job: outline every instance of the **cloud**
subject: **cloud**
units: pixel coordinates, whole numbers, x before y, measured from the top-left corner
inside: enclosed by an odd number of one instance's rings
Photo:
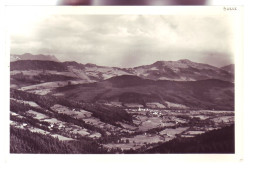
[[[157,15],[53,15],[33,23],[32,27],[27,27],[27,31],[22,33],[16,32],[11,35],[11,53],[16,54],[29,53],[40,54],[50,54],[54,55],[62,61],[68,61],[75,60],[82,63],[95,63],[99,65],[130,67],[152,63],[159,60],[177,60],[183,58],[187,58],[193,61],[203,61],[218,66],[224,65],[232,62],[232,29],[229,24],[229,18],[222,16],[170,16],[165,15],[161,16]],[[222,54],[220,57],[213,54]]]

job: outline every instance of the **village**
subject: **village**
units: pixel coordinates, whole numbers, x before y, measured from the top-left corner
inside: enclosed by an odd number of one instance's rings
[[[120,139],[124,142],[122,143],[117,143],[102,145],[110,149],[115,148],[119,148],[121,151],[130,150],[149,148],[171,140],[177,137],[188,138],[194,137],[199,134],[202,134],[206,132],[211,130],[218,129],[234,124],[234,111],[225,111],[203,110],[192,110],[182,109],[168,110],[145,108],[139,108],[130,108],[126,109],[127,112],[133,114],[134,123],[137,127],[135,131],[137,131],[138,135],[131,135],[131,137],[124,137]]]

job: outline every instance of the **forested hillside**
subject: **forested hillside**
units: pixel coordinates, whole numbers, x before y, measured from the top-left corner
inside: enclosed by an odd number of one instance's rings
[[[193,138],[179,138],[162,144],[143,153],[235,153],[234,132],[234,125],[232,125],[218,130],[214,130],[197,136]]]
[[[91,140],[69,141],[61,141],[58,139],[50,136],[37,133],[29,132],[31,131],[27,130],[16,128],[11,126],[10,131],[10,153],[29,153],[27,154],[34,153],[55,154],[64,154],[71,153],[69,154],[90,153],[105,153],[105,150],[101,149],[95,141]]]

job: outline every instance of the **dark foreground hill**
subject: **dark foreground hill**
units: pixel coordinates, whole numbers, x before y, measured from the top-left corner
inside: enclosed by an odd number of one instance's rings
[[[89,154],[93,153],[97,154],[102,153],[106,153],[106,151],[100,148],[100,147],[95,141],[86,139],[85,140],[77,141],[61,141],[56,138],[38,133],[34,133],[27,130],[16,128],[11,126],[10,129],[10,153],[22,154],[26,153],[27,154],[78,154]]]
[[[232,125],[218,130],[214,130],[197,136],[193,138],[178,138],[162,144],[156,147],[151,149],[144,152],[142,153],[235,153],[234,126],[235,125]]]
[[[145,79],[135,76],[122,75],[122,76],[114,77],[107,80],[96,83],[92,83],[79,85],[61,87],[56,89],[54,93],[60,93],[64,95],[64,97],[76,100],[95,103],[98,102],[108,102],[115,101],[123,103],[137,103],[146,106],[147,103],[152,102],[157,102],[162,104],[166,104],[166,102],[170,102],[184,105],[192,108],[205,109],[234,110],[234,84],[229,82],[213,79],[197,81],[177,81],[159,80],[157,81]]]

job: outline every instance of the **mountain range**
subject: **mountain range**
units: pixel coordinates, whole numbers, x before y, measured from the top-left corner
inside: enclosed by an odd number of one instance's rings
[[[56,96],[60,96],[69,99],[91,103],[116,104],[120,106],[127,106],[130,104],[134,104],[138,106],[149,107],[153,106],[166,108],[179,107],[184,108],[207,109],[234,110],[234,73],[232,70],[232,65],[222,68],[215,67],[207,64],[193,62],[187,59],[175,61],[158,61],[152,64],[140,66],[132,68],[125,68],[101,66],[89,63],[85,64],[81,64],[74,61],[64,62],[59,62],[56,57],[52,56],[24,54],[19,56],[21,58],[11,62],[10,66],[11,74],[11,88],[19,89],[25,91],[37,94],[44,95],[48,94]]]
[[[47,71],[50,70],[52,71],[67,72],[66,74],[74,77],[80,79],[86,80],[90,82],[95,82],[104,80],[112,77],[124,75],[133,75],[138,76],[144,79],[159,80],[184,81],[193,81],[209,79],[218,79],[233,82],[234,80],[234,64],[232,69],[232,65],[226,66],[222,68],[218,68],[207,64],[200,63],[196,63],[186,59],[182,60],[174,61],[158,61],[154,63],[149,65],[145,65],[132,68],[124,68],[114,67],[100,66],[93,64],[88,63],[86,64],[81,64],[73,61],[67,62],[59,62],[55,56],[33,55],[27,53],[22,55],[11,56],[11,58],[18,57],[15,61],[11,61],[11,71],[22,70],[28,71],[29,70],[43,70]]]

